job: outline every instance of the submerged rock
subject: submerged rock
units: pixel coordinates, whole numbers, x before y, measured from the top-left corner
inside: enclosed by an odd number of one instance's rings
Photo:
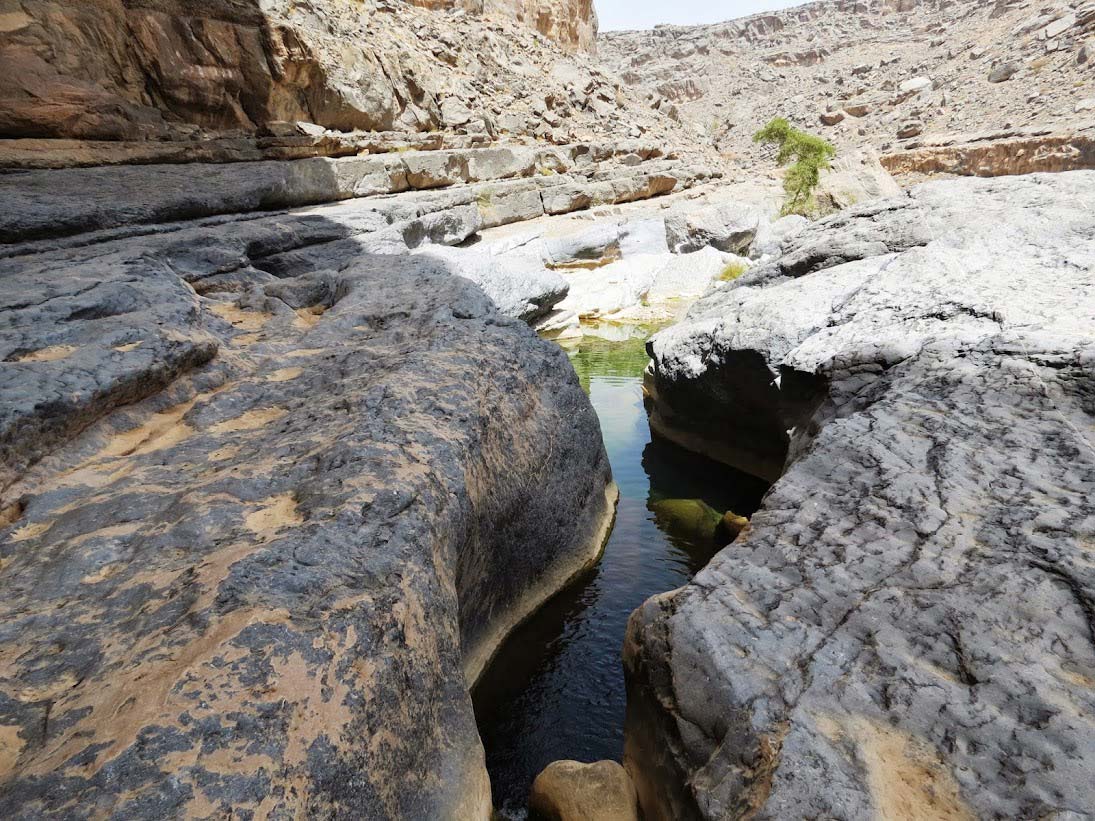
[[[677,440],[779,477],[746,533],[683,589],[649,600],[631,618],[625,651],[630,690],[626,757],[647,818],[810,817],[1043,817],[1084,812],[1095,803],[1095,568],[1090,559],[1095,522],[1095,172],[934,182],[912,189],[909,197],[820,221],[790,241],[785,254],[697,303],[684,323],[654,336],[651,382],[655,426],[682,432]]]
[[[555,761],[538,775],[531,789],[529,805],[531,817],[536,821],[638,821],[639,817],[635,788],[624,768],[616,761],[601,761],[586,765],[576,761]]]
[[[614,491],[596,417],[561,349],[537,339],[526,323],[502,316],[483,292],[433,259],[367,255],[342,224],[284,216],[188,229],[1,262],[0,390],[0,804],[23,817],[165,817],[266,814],[276,817],[490,818],[490,790],[468,690],[507,631],[599,555],[612,515]],[[184,282],[235,276],[233,288],[198,296]]]
[[[713,544],[721,546],[731,543],[749,523],[748,519],[731,511],[720,513],[701,499],[657,499],[649,502],[648,507],[655,517],[659,528],[671,534],[698,544]]]
[[[727,511],[721,518],[716,530],[716,537],[726,543],[733,542],[750,524],[749,519],[743,516],[737,514],[732,511]]]
[[[722,515],[700,499],[662,499],[649,502],[648,507],[654,515],[659,527],[673,534],[701,543],[710,543],[715,537],[716,531],[722,520]]]

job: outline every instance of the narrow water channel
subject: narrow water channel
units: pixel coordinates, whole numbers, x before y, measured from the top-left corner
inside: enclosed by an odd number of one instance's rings
[[[477,720],[486,751],[495,804],[503,818],[524,819],[529,788],[536,775],[553,760],[622,760],[625,693],[621,649],[629,614],[649,596],[681,586],[703,567],[717,549],[711,517],[728,510],[751,516],[766,489],[765,483],[661,441],[651,441],[641,390],[642,372],[648,362],[643,339],[624,342],[585,341],[569,354],[598,414],[620,496],[616,522],[601,563],[576,584],[559,594],[509,638],[473,692]]]

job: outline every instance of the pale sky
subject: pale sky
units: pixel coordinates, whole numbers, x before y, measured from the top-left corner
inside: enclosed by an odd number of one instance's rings
[[[807,0],[595,0],[594,5],[597,11],[602,31],[638,29],[649,29],[660,23],[687,24],[715,23],[764,11],[798,5]]]

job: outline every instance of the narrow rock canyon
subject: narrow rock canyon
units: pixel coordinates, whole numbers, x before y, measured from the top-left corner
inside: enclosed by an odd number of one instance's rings
[[[95,0],[0,0],[0,804],[12,819],[525,819],[580,820],[1086,818],[1095,802],[1095,9],[1087,2],[825,0],[714,23],[628,31],[618,8],[585,0]]]

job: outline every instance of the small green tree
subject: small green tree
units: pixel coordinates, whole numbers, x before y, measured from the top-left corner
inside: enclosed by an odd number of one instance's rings
[[[820,172],[828,168],[837,151],[833,145],[819,137],[793,128],[786,119],[778,117],[773,119],[759,131],[754,134],[753,141],[759,143],[774,144],[778,146],[777,162],[782,166],[792,163],[785,173],[784,187],[787,197],[781,213],[809,215],[817,208],[813,198],[813,192],[820,180]]]

